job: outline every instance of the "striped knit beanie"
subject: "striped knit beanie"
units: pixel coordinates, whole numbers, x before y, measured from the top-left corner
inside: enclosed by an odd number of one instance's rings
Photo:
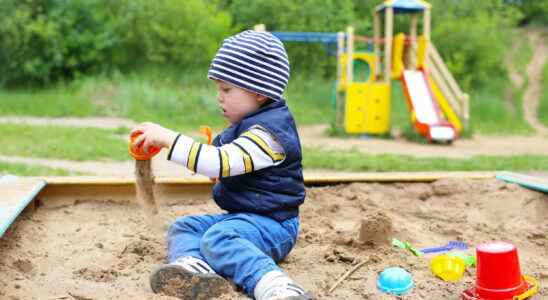
[[[269,32],[260,32],[251,30],[247,30],[229,38],[225,39],[222,45],[213,59],[208,72],[208,78],[211,79],[224,81],[239,87],[258,94],[263,95],[275,101],[283,101],[283,92],[288,82],[290,70],[288,58],[282,42]]]

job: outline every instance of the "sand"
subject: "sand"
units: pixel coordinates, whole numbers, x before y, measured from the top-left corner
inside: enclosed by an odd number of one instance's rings
[[[152,165],[150,160],[135,160],[135,173],[136,183],[135,181],[136,198],[137,202],[145,214],[150,218],[158,213],[157,205],[155,200],[154,193],[154,176],[152,170]]]
[[[308,189],[308,198],[302,209],[302,225],[298,244],[281,265],[294,279],[321,299],[395,299],[377,291],[375,286],[378,273],[387,267],[400,266],[412,272],[416,287],[403,299],[459,299],[460,292],[474,283],[475,269],[468,269],[463,279],[456,283],[446,283],[430,274],[428,257],[418,258],[403,250],[390,247],[385,243],[393,237],[410,242],[419,247],[445,244],[449,240],[458,239],[473,245],[494,240],[505,240],[518,246],[522,271],[541,280],[541,290],[535,299],[548,299],[548,196],[495,180],[459,180],[451,179],[433,183],[357,184],[312,188]],[[148,275],[153,266],[163,262],[165,253],[164,234],[158,234],[147,226],[146,217],[137,205],[102,202],[79,202],[76,195],[72,205],[58,206],[53,203],[46,203],[34,211],[26,211],[0,241],[0,299],[174,299],[153,294],[148,286]],[[160,206],[159,213],[165,221],[184,215],[220,212],[213,203],[191,202],[172,206]],[[339,277],[355,265],[364,261],[368,261],[330,294],[326,293]],[[246,299],[241,293],[235,292],[222,299]]]

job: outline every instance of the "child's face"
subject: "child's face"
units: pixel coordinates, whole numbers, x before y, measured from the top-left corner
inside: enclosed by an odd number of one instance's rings
[[[222,81],[216,80],[218,92],[217,99],[223,116],[228,119],[231,124],[237,123],[246,115],[259,109],[262,104],[266,101],[266,97],[243,89]]]

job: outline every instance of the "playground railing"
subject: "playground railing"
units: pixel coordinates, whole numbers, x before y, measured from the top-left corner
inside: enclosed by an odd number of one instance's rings
[[[439,87],[443,94],[447,99],[452,108],[462,121],[465,127],[468,127],[469,115],[469,98],[468,94],[464,93],[444,62],[434,44],[430,43],[428,48],[427,63],[429,74]],[[413,49],[415,55],[417,49]]]

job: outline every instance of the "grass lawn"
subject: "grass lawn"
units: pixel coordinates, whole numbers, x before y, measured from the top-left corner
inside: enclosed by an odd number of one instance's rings
[[[225,120],[219,116],[214,83],[205,78],[206,69],[187,70],[183,73],[166,68],[162,69],[148,67],[125,74],[97,75],[86,76],[67,83],[60,83],[47,89],[35,89],[30,92],[26,89],[0,90],[0,115],[61,116],[116,116],[129,118],[138,121],[153,121],[180,131],[195,130],[201,125],[208,125],[220,129],[227,125]],[[495,76],[489,85],[468,92],[471,98],[471,131],[476,133],[504,135],[509,134],[529,134],[533,132],[523,119],[521,109],[521,91],[516,91],[516,112],[509,112],[504,104],[504,92],[510,81],[500,75]],[[295,69],[285,95],[299,125],[334,122],[334,109],[332,101],[333,78],[323,78],[314,74],[305,74]],[[404,130],[411,128],[407,109],[400,84],[395,81],[392,86],[392,127]],[[525,61],[531,51],[529,44],[524,42],[523,50],[510,55],[517,61]],[[525,64],[521,62],[516,65]]]
[[[518,29],[513,32],[512,37],[511,43],[518,46],[509,48],[510,51],[508,53],[510,61],[515,69],[521,74],[525,76],[526,74],[526,69],[532,57],[533,53],[533,48],[528,38],[525,30]]]
[[[43,89],[27,89],[22,87],[8,90],[0,88],[0,115],[16,115],[27,116],[58,117],[68,116],[75,117],[83,117],[97,114],[97,110],[92,101],[82,93],[76,84],[69,84],[59,83],[58,85]]]
[[[535,132],[526,121],[523,116],[522,103],[522,96],[524,88],[513,90],[514,95],[514,111],[511,111],[506,108],[503,102],[505,90],[510,84],[508,79],[495,79],[490,86],[476,91],[472,91],[470,100],[471,112],[470,122],[473,133],[478,133],[486,135],[529,135]]]
[[[147,68],[124,75],[117,73],[109,76],[97,75],[81,78],[69,83],[61,83],[51,88],[31,91],[24,89],[0,90],[0,115],[47,116],[51,117],[70,116],[115,116],[124,117],[138,121],[152,121],[177,130],[197,130],[200,125],[208,125],[218,129],[224,128],[227,124],[219,113],[215,84],[205,77],[207,70],[190,70],[183,74],[164,69]],[[332,82],[328,80],[300,77],[296,74],[288,86],[286,94],[288,104],[294,113],[299,124],[326,123],[331,120],[333,110],[330,100]]]
[[[12,163],[0,162],[0,169],[2,174],[10,174],[20,176],[61,176],[74,175],[74,173],[63,169],[51,168],[33,165],[24,164],[20,163]]]
[[[2,147],[0,147],[0,154],[6,155],[61,159],[81,161],[86,160],[114,160],[118,161],[130,159],[127,153],[127,143],[117,136],[115,130],[110,130],[91,128],[72,128],[52,126],[38,126],[7,124],[0,124],[0,131],[2,134]]]
[[[32,88],[0,89],[0,115],[42,116],[57,117],[113,116],[129,118],[138,122],[153,121],[175,130],[195,135],[200,125],[210,125],[217,133],[227,124],[218,111],[215,85],[206,78],[207,68],[180,71],[163,68],[144,67],[133,72],[104,75],[99,74],[82,77],[69,82],[62,82],[47,88]],[[128,134],[128,128],[113,130],[87,128],[83,129],[51,126],[46,127],[0,124],[0,130],[4,142],[0,154],[74,160],[128,160],[125,141],[119,137]],[[518,156],[507,158],[483,156],[465,160],[436,158],[430,159],[391,155],[372,156],[354,152],[328,152],[306,148],[305,162],[306,168],[324,168],[340,170],[396,171],[405,170],[486,170],[503,169],[518,170],[546,168],[547,157],[541,156],[522,157]],[[470,128],[466,134],[477,133],[485,135],[527,135],[533,133],[533,129],[524,121],[521,106],[521,97],[525,86],[515,90],[515,111],[508,110],[504,103],[505,90],[510,86],[509,79],[500,74],[493,74],[493,79],[488,85],[469,90],[471,110]],[[294,70],[286,92],[287,101],[299,125],[326,123],[332,123],[335,119],[333,102],[333,78],[324,78],[316,74],[307,74]],[[391,119],[392,127],[400,129],[406,136],[420,142],[413,130],[400,83],[395,81],[392,86]],[[525,73],[525,66],[531,57],[532,49],[524,36],[523,41],[510,56],[521,73]],[[548,126],[548,65],[544,71],[543,96],[539,113],[540,119]]]
[[[516,171],[525,170],[529,171],[536,170],[541,170],[543,171],[548,169],[548,155],[544,156],[536,155],[498,156],[477,156],[467,159],[441,158],[437,157],[425,158],[417,158],[412,156],[402,155],[370,155],[355,151],[329,151],[307,148],[305,148],[303,155],[303,164],[306,169],[326,169],[346,171],[365,171],[374,172],[397,171],[452,171],[511,170]]]
[[[546,126],[548,126],[548,63],[546,63],[543,70],[542,77],[542,84],[541,88],[542,88],[541,92],[539,109],[538,113],[538,117],[541,122]]]

